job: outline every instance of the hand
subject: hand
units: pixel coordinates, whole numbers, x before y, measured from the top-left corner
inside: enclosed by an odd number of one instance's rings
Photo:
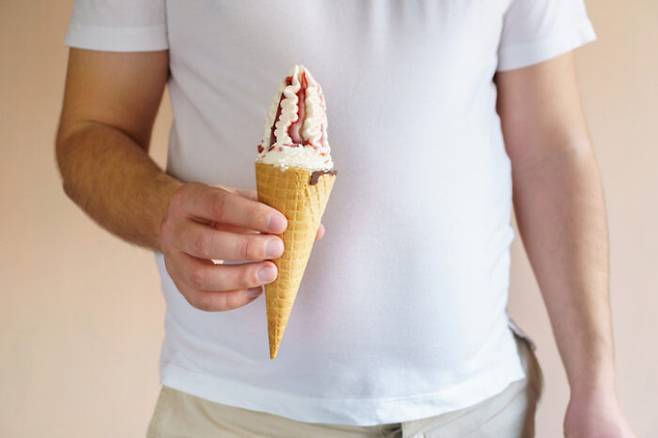
[[[612,391],[607,391],[602,393],[589,394],[575,398],[573,394],[568,406],[564,424],[565,438],[636,438],[622,412],[616,397]]]
[[[280,237],[264,233],[282,234],[288,225],[285,216],[275,209],[257,201],[256,191],[242,190],[223,186],[213,187],[197,183],[187,183],[180,186],[171,197],[167,212],[161,226],[160,245],[167,270],[181,293],[193,307],[207,311],[224,311],[244,306],[259,296],[262,291],[262,285],[275,281],[277,274],[276,265],[269,260],[280,257],[284,250],[283,242]],[[215,264],[212,259],[251,261],[247,263],[233,265]],[[316,239],[324,236],[324,228],[321,224]]]

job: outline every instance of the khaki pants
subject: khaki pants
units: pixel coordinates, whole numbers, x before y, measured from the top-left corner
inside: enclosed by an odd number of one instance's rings
[[[459,437],[482,438],[523,438],[534,437],[534,420],[536,409],[542,390],[542,373],[532,347],[527,340],[515,334],[519,352],[528,378],[512,383],[501,393],[470,407],[436,416],[412,421],[372,426],[349,426],[300,422],[279,416],[215,403],[163,386],[156,404],[147,434],[147,438],[273,437],[278,438],[363,438],[367,437],[408,438],[455,438]]]

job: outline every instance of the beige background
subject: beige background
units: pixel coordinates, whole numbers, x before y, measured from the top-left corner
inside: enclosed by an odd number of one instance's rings
[[[0,191],[0,437],[35,437],[142,437],[158,390],[157,364],[162,331],[163,306],[152,255],[115,239],[87,219],[63,194],[54,162],[53,139],[61,100],[67,52],[62,41],[70,9],[71,1],[24,0],[0,0]],[[612,250],[612,298],[618,355],[619,394],[636,432],[642,437],[658,436],[657,396],[658,270],[658,138],[656,131],[658,108],[658,3],[653,0],[590,1],[589,10],[600,40],[578,51],[578,68],[583,98],[604,176],[610,219]],[[523,327],[536,339],[548,384],[539,420],[539,438],[559,437],[568,390],[538,291],[518,240],[515,245],[510,309]],[[155,128],[153,154],[163,164],[170,111],[165,101]]]

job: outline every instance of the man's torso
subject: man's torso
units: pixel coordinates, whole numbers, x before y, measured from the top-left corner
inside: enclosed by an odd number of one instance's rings
[[[505,313],[508,281],[511,197],[510,170],[495,109],[496,93],[492,80],[497,64],[497,51],[507,0],[385,2],[377,1],[275,1],[198,0],[166,2],[171,74],[170,89],[175,117],[167,171],[185,180],[254,187],[253,163],[269,103],[279,82],[293,64],[305,64],[322,85],[327,99],[330,141],[338,177],[323,220],[328,235],[314,247],[277,360],[269,362],[264,299],[236,311],[210,314],[192,308],[177,292],[158,256],[167,303],[167,329],[163,357],[163,382],[215,401],[257,409],[276,409],[278,414],[309,421],[363,424],[400,416],[454,410],[497,393],[513,380],[523,377]]]

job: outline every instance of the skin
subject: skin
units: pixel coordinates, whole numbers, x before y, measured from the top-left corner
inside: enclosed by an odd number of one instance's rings
[[[225,311],[249,304],[276,275],[276,267],[270,260],[279,256],[284,249],[279,235],[287,225],[282,214],[256,200],[254,191],[224,186],[212,187],[200,183],[179,181],[163,172],[148,155],[150,134],[168,76],[168,52],[118,53],[71,49],[63,107],[56,143],[56,154],[66,194],[102,227],[129,242],[163,252],[167,270],[187,301],[194,307],[208,311]],[[499,73],[495,79],[499,93],[498,108],[513,172],[515,209],[520,232],[540,287],[571,388],[571,396],[565,419],[565,435],[570,438],[623,438],[634,437],[620,409],[614,386],[613,346],[608,287],[608,243],[605,207],[598,169],[576,87],[571,53],[527,68]],[[214,265],[210,259],[251,260],[242,266]],[[272,242],[273,252],[266,255],[267,244]],[[261,269],[270,275],[259,278]],[[321,225],[318,238],[325,233]]]
[[[565,436],[569,438],[604,438],[635,437],[621,411],[615,392],[614,354],[609,295],[609,256],[606,211],[598,166],[582,109],[575,78],[573,55],[570,53],[529,67],[499,73],[495,79],[499,91],[498,105],[507,151],[512,163],[513,195],[517,224],[544,300],[561,357],[567,373],[571,394],[564,423]]]
[[[254,300],[262,291],[262,285],[273,281],[277,274],[276,265],[269,260],[279,257],[284,250],[282,241],[278,236],[287,226],[286,218],[280,212],[256,200],[256,191],[223,186],[214,188],[200,183],[179,181],[163,172],[148,155],[151,130],[168,76],[168,52],[118,53],[70,49],[64,101],[56,142],[56,154],[65,193],[92,218],[107,230],[129,242],[162,252],[168,272],[187,301],[196,308],[208,311],[223,311],[238,308]],[[241,265],[215,265],[210,259],[251,261]],[[325,229],[321,225],[316,238],[322,238]]]

